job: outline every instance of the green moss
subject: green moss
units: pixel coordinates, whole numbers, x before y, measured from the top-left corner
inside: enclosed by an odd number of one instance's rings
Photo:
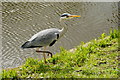
[[[60,53],[56,53],[53,57],[54,58],[48,58],[47,61],[49,63],[45,64],[44,64],[43,60],[39,61],[38,59],[28,58],[25,63],[21,66],[17,68],[10,69],[4,70],[3,71],[2,77],[5,78],[117,78],[118,76],[118,52],[119,54],[118,45],[118,39],[119,35],[118,34],[118,30],[111,30],[109,36],[106,36],[106,35],[104,32],[98,40],[92,40],[88,43],[81,42],[81,45],[76,47],[75,51],[73,52],[68,51],[63,48],[60,48]]]

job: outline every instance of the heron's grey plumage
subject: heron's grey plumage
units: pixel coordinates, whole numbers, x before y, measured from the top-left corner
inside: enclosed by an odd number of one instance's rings
[[[58,39],[58,35],[61,35],[59,34],[63,31],[57,28],[49,28],[51,29],[46,29],[41,31],[34,35],[26,42],[22,45],[22,48],[34,48],[38,47],[49,46],[54,40],[54,44]]]

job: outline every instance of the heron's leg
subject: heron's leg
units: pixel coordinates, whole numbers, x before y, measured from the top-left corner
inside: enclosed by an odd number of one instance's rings
[[[44,51],[36,50],[36,52],[45,53],[51,54],[50,55],[52,59],[52,53],[49,51]]]
[[[47,52],[41,51],[38,49],[40,48],[36,48],[36,52],[41,52],[43,53],[44,61],[46,63],[47,63],[46,61],[46,57],[45,53]],[[45,46],[44,51],[46,48]]]
[[[51,55],[51,59],[52,57],[52,53],[49,51],[43,51],[39,50],[39,47],[38,49],[37,47],[36,52],[43,53],[43,55],[45,63],[46,63],[46,57],[45,53],[47,53]],[[43,48],[46,49],[46,48],[47,47]]]
[[[46,60],[46,54],[44,53],[43,52],[44,62],[47,63]],[[44,52],[46,49],[46,47],[44,47]]]

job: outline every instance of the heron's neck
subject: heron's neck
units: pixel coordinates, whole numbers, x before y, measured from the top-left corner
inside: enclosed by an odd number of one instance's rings
[[[67,24],[65,21],[61,21],[60,23],[62,27],[63,25],[63,28],[61,30],[61,36],[62,36],[66,33],[68,29]]]

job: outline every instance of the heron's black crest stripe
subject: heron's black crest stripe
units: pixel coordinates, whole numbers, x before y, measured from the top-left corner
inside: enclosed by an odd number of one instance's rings
[[[58,40],[54,40],[52,43],[51,42],[49,46],[52,46],[54,44],[56,44],[54,43]]]
[[[62,17],[66,17],[64,16],[68,17],[70,17],[66,14],[62,15],[60,16]]]

